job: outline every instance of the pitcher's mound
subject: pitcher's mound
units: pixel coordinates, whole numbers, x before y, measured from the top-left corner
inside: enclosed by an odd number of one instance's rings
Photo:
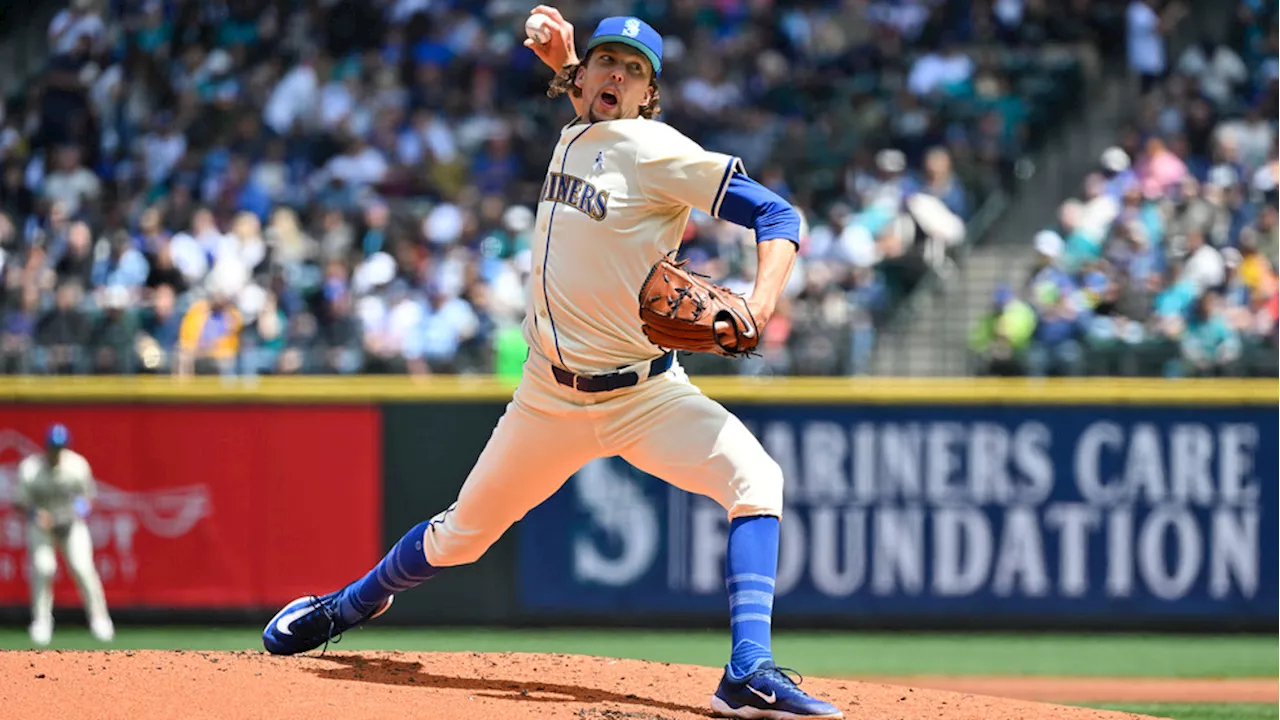
[[[100,718],[216,720],[349,718],[363,720],[504,720],[510,718],[549,720],[691,720],[710,716],[709,698],[719,680],[719,669],[581,656],[507,653],[339,653],[281,658],[257,652],[131,651],[83,652],[64,651],[0,652],[0,698],[6,718]],[[1134,720],[1140,716],[900,686],[807,678],[802,686],[838,705],[850,720]]]

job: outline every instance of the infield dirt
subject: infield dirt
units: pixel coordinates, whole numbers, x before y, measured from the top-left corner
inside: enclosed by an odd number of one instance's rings
[[[0,704],[5,718],[150,719],[155,718],[313,720],[317,718],[471,720],[534,718],[542,720],[689,720],[709,717],[708,699],[720,677],[715,668],[580,656],[512,653],[466,653],[330,652],[323,656],[275,657],[256,652],[136,651],[0,651]],[[802,686],[838,705],[850,720],[1143,720],[1143,716],[877,683],[809,678]]]
[[[1280,691],[1280,681],[1275,678],[1153,678],[1073,677],[988,677],[915,676],[860,678],[865,681],[1020,699],[1052,702],[1113,703],[1274,703]]]

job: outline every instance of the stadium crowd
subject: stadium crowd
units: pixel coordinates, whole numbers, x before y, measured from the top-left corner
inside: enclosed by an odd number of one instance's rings
[[[1085,179],[1082,196],[1065,200],[1053,225],[1035,235],[1033,264],[1022,287],[998,287],[989,313],[974,326],[970,342],[981,372],[998,374],[1171,376],[1277,375],[1277,280],[1278,254],[1277,189],[1280,184],[1280,161],[1277,156],[1277,11],[1275,3],[1239,0],[1229,40],[1204,39],[1188,46],[1175,58],[1165,58],[1162,43],[1144,44],[1142,32],[1160,33],[1170,16],[1158,14],[1151,0],[1133,0],[1126,15],[1130,28],[1129,62],[1140,83],[1137,119],[1101,157],[1098,171]]]
[[[535,195],[558,127],[569,119],[569,105],[545,97],[550,74],[520,42],[529,5],[502,0],[73,0],[49,25],[46,70],[0,110],[0,373],[517,373],[526,351],[520,335]],[[668,40],[662,117],[705,146],[742,157],[749,172],[802,208],[809,227],[788,302],[769,326],[762,359],[741,365],[744,372],[855,373],[865,369],[877,324],[900,297],[964,238],[963,223],[990,194],[1010,184],[1017,159],[1052,126],[1079,75],[1078,49],[1113,45],[1117,0],[813,0],[799,3],[693,0],[662,2],[598,1],[560,4],[581,31],[606,14],[633,12],[647,17]],[[750,289],[754,256],[750,232],[695,213],[682,251],[697,268],[738,289]]]

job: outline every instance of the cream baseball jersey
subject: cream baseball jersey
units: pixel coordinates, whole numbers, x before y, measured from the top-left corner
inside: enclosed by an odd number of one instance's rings
[[[18,471],[18,499],[20,504],[49,511],[58,525],[68,523],[76,517],[75,501],[78,496],[92,498],[95,493],[95,486],[89,464],[83,456],[63,447],[57,467],[51,468],[43,453],[30,455],[20,463]]]
[[[531,349],[561,367],[583,375],[603,373],[659,356],[663,351],[650,343],[641,330],[637,294],[652,265],[664,255],[678,248],[693,207],[716,217],[731,174],[744,171],[739,158],[706,150],[674,128],[662,122],[637,118],[591,123],[579,119],[564,128],[553,153],[539,199],[532,249],[532,271],[523,333]]]

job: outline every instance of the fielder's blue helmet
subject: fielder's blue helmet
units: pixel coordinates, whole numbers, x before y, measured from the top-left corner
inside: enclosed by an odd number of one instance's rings
[[[55,423],[49,427],[46,436],[46,446],[50,448],[61,448],[69,445],[70,439],[69,431],[66,426],[60,423]]]

